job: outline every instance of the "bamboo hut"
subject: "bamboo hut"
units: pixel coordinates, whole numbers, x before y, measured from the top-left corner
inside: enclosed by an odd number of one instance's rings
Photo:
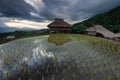
[[[120,42],[120,37],[120,33],[115,34],[119,36],[119,37],[116,37],[115,40]]]
[[[66,22],[62,19],[55,19],[55,21],[48,25],[48,29],[49,28],[51,33],[60,33],[58,32],[63,33],[67,32],[67,33],[71,31],[72,26],[68,23]]]
[[[88,35],[95,36],[97,36],[107,38],[115,38],[113,39],[118,38],[120,37],[120,35],[114,33],[105,28],[101,25],[95,25],[91,27],[90,27],[85,30],[86,31]]]

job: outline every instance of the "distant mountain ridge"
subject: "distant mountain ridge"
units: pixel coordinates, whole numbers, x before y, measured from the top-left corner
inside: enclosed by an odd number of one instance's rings
[[[74,26],[81,25],[81,24],[88,27],[89,26],[94,25],[98,24],[97,25],[100,24],[98,25],[102,25],[106,28],[116,33],[120,32],[120,7],[118,7],[116,8],[111,10],[105,13],[98,15],[87,20],[76,24],[74,24]]]
[[[19,29],[15,28],[5,27],[0,27],[0,33],[10,32],[14,32],[14,31]]]
[[[0,33],[12,32],[19,31],[32,31],[36,29],[30,28],[20,28],[22,29],[18,28],[6,27],[0,27]]]

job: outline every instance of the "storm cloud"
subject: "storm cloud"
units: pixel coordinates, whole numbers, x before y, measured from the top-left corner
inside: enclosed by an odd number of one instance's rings
[[[0,0],[0,12],[2,16],[9,17],[15,17],[28,18],[30,17],[30,13],[28,12],[34,11],[34,9],[31,5],[27,4],[24,0]]]
[[[63,18],[70,21],[82,21],[98,14],[103,13],[109,10],[118,6],[120,6],[120,0],[0,0],[0,16],[13,17],[17,17],[29,19],[40,20],[53,20],[55,18]]]
[[[87,19],[98,14],[105,12],[120,5],[120,0],[73,0],[75,1],[71,0],[42,0],[45,6],[44,7],[40,12],[40,13],[42,16],[46,16],[46,18],[53,19],[56,17],[60,17],[61,19],[61,17],[67,19],[77,21],[81,21],[85,19]]]

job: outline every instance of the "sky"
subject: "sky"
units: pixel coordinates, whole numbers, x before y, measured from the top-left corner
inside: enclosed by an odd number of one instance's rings
[[[109,10],[114,8],[118,6],[120,6],[120,0],[0,0],[0,29],[3,28],[15,28],[19,29],[23,28],[38,29],[46,29],[48,24],[52,22],[55,18],[62,18],[66,21],[67,21],[72,24],[86,20],[96,15],[109,11]]]

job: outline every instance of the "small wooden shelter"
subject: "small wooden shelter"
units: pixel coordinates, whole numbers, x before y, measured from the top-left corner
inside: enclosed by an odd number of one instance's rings
[[[7,36],[6,39],[15,39],[15,36]]]
[[[119,37],[116,37],[115,40],[120,42],[120,37],[120,33],[115,34],[118,35],[119,35]]]
[[[115,38],[113,39],[120,37],[120,35],[114,33],[105,28],[101,25],[95,25],[91,27],[90,27],[85,30],[86,31],[88,35],[96,36],[108,38]]]
[[[67,33],[71,31],[72,26],[68,23],[66,22],[62,19],[55,19],[55,21],[48,25],[48,29],[49,28],[51,33],[56,33],[59,32],[57,33],[62,32],[64,33],[65,32],[67,32]]]

